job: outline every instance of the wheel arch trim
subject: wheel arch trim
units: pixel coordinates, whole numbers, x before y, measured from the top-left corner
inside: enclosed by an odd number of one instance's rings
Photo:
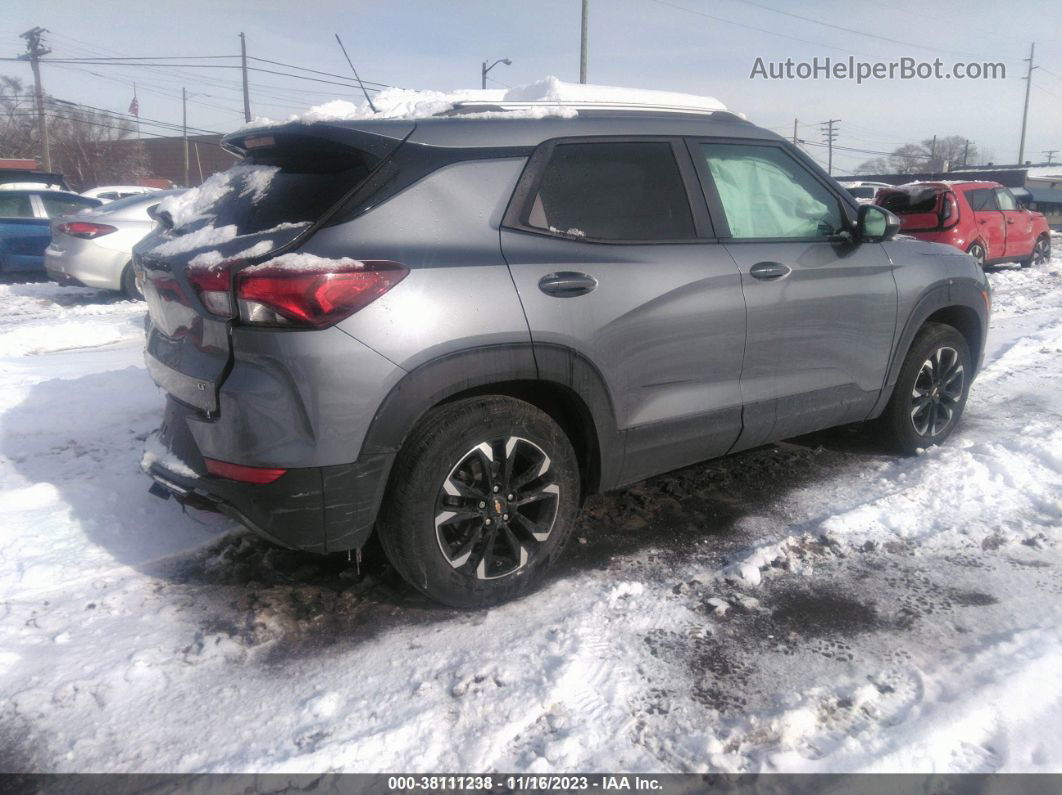
[[[953,280],[932,286],[914,306],[907,319],[893,352],[882,392],[867,419],[879,416],[889,401],[906,357],[915,337],[925,323],[950,310],[961,313],[967,317],[976,319],[976,327],[956,328],[967,340],[971,350],[971,357],[974,363],[974,374],[979,370],[984,352],[986,332],[988,323],[987,310],[979,288],[971,281],[958,282]],[[971,332],[976,332],[972,339]]]
[[[619,480],[624,448],[621,434],[617,431],[612,397],[601,374],[585,357],[565,346],[524,343],[507,343],[464,349],[429,361],[413,369],[396,384],[380,404],[366,434],[361,451],[362,456],[397,452],[416,423],[433,407],[458,398],[480,394],[503,394],[526,400],[554,416],[571,438],[574,432],[582,438],[572,438],[584,470],[584,488],[589,491],[609,488]],[[556,400],[566,401],[565,408],[574,411],[574,416],[555,417]]]

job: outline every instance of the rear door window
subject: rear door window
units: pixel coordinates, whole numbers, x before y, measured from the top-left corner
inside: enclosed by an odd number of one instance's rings
[[[779,147],[737,144],[702,143],[699,149],[708,167],[734,239],[826,239],[843,230],[843,217],[837,197],[805,168]]]
[[[981,212],[998,210],[996,203],[994,190],[990,188],[979,188],[964,191],[966,198],[971,208],[975,212]]]
[[[0,190],[0,218],[33,218],[34,214],[29,196],[25,194],[7,193]]]
[[[571,238],[585,238],[602,241],[635,241],[639,242],[692,240],[697,237],[686,190],[671,143],[666,141],[561,143],[554,146],[520,222],[527,227]]]

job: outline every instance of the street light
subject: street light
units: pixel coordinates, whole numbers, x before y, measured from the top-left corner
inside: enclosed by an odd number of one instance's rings
[[[503,58],[496,61],[489,66],[488,66],[486,61],[482,62],[481,81],[481,86],[484,90],[487,87],[486,82],[488,73],[496,66],[500,63],[507,66],[512,64],[511,60],[507,58]]]

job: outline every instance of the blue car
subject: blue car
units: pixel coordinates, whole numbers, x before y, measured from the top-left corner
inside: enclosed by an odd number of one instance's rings
[[[0,274],[23,273],[44,273],[44,253],[51,239],[50,219],[75,213],[102,204],[100,200],[80,196],[71,192],[39,189],[0,189]]]

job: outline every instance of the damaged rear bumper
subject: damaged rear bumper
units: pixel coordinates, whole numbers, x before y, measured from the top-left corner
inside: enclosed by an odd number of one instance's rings
[[[393,458],[391,454],[365,456],[350,464],[292,469],[270,484],[251,484],[207,475],[205,463],[185,422],[185,416],[192,410],[168,398],[163,426],[148,439],[140,468],[153,479],[152,493],[164,497],[174,496],[182,504],[227,515],[273,543],[290,548],[319,553],[326,553],[361,548],[371,534]]]

